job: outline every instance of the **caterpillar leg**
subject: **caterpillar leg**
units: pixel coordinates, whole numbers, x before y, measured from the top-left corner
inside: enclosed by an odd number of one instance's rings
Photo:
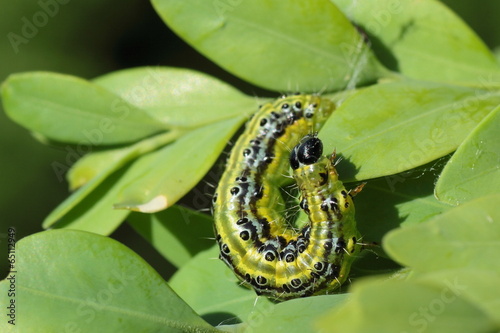
[[[333,165],[335,165],[336,153],[336,149],[334,149],[334,150],[330,156],[329,158]]]
[[[363,183],[357,186],[356,188],[349,190],[348,194],[352,197],[356,196],[357,194],[361,192],[363,188],[366,184],[366,183],[367,182]]]
[[[356,188],[349,190],[348,194],[352,197],[356,196],[357,194],[361,192],[363,188],[366,184],[366,182],[357,186]],[[333,165],[336,165],[340,160],[339,158],[339,161],[335,161],[337,155],[336,154],[336,149],[334,149],[334,150],[330,156],[329,158]]]

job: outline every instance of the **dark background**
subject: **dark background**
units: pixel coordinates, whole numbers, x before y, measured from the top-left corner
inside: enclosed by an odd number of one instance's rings
[[[33,16],[41,9],[39,2],[34,0],[11,1],[0,0],[0,81],[4,81],[11,73],[30,71],[52,71],[74,75],[88,79],[121,69],[149,65],[160,65],[192,68],[219,77],[251,95],[259,94],[260,90],[249,85],[225,72],[196,52],[169,30],[156,14],[148,1],[140,0],[119,1],[115,0],[91,0],[83,1],[73,0],[59,6],[58,11],[27,43],[19,45],[17,54],[8,39],[10,32],[20,35],[24,17],[31,21]],[[32,137],[28,131],[8,119],[0,105],[0,256],[7,252],[6,235],[9,226],[16,227],[18,239],[41,230],[41,221],[68,195],[67,182],[59,181],[51,165],[55,161],[65,164],[67,153],[59,148],[42,145]],[[500,45],[500,33],[496,18],[500,12],[500,1],[446,0],[445,3],[463,18],[492,50]],[[133,249],[146,259],[166,278],[172,273],[172,267],[129,227],[125,223],[112,236]],[[0,262],[0,278],[6,275],[6,260]],[[41,0],[43,4],[56,0]]]

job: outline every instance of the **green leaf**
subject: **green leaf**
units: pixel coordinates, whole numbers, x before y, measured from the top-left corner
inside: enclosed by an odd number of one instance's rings
[[[223,323],[228,325],[228,322],[251,322],[254,315],[269,310],[269,308],[275,305],[265,297],[257,297],[254,291],[241,286],[235,275],[222,261],[218,259],[219,251],[218,247],[214,245],[211,249],[198,254],[178,271],[170,280],[170,284],[177,294],[183,299],[199,314],[210,323],[215,326]]]
[[[119,158],[135,156],[143,148],[139,142],[135,150],[120,152],[115,164],[110,164],[108,169],[104,169],[90,181],[76,191],[55,209],[43,222],[43,227],[69,228],[93,232],[98,234],[107,235],[116,229],[129,213],[128,209],[132,209],[152,212],[164,209],[172,205],[198,182],[211,166],[218,156],[231,136],[238,128],[243,119],[237,118],[224,121],[189,132],[176,141],[158,150],[141,156],[124,167],[115,171],[117,167],[125,162]],[[211,138],[201,140],[201,144],[211,143],[208,147],[200,148],[200,138]],[[126,198],[128,203],[124,204],[124,194],[131,196]],[[130,198],[134,200],[144,200],[132,202]],[[112,158],[116,156],[105,156]]]
[[[486,314],[495,322],[498,328],[500,328],[500,291],[497,287],[500,279],[500,271],[480,270],[473,268],[463,268],[461,269],[448,270],[429,273],[418,277],[418,280],[435,287],[436,282],[446,281],[446,283],[454,293],[471,303],[477,308],[482,310]]]
[[[44,228],[52,227],[61,228],[68,228],[88,231],[103,235],[108,235],[117,228],[130,212],[126,210],[117,210],[112,207],[119,201],[119,195],[123,188],[148,171],[155,162],[162,154],[164,150],[169,150],[169,145],[159,150],[140,156],[135,161],[130,162],[120,169],[119,167],[124,161],[117,160],[115,164],[111,164],[99,174],[72,194],[47,216],[43,223]],[[130,157],[136,153],[132,148],[120,157]]]
[[[186,133],[187,128],[193,129],[222,121],[227,119],[250,115],[255,110],[258,100],[244,95],[222,82],[202,73],[184,69],[161,67],[154,68],[146,67],[115,72],[96,79],[94,82],[118,95],[126,101],[146,111],[160,121],[171,125],[179,129],[169,132],[170,136],[164,135],[145,140],[130,147],[95,152],[85,156],[74,165],[68,174],[71,190],[80,187],[98,174],[106,171],[113,165],[121,164],[173,140]]]
[[[229,2],[221,0],[212,1],[194,0],[185,1],[165,0],[152,0],[156,10],[168,26],[200,52],[228,71],[252,83],[272,90],[287,91],[291,89],[307,92],[313,92],[344,88],[348,81],[367,83],[381,77],[385,71],[378,63],[364,43],[357,31],[338,9],[328,0],[303,1],[297,0],[283,2],[278,0],[240,1]]]
[[[433,193],[436,176],[434,163],[426,165],[423,169],[390,176],[375,180],[368,180],[362,191],[354,199],[357,224],[365,242],[380,242],[382,238],[387,232],[400,226],[407,226],[421,223],[448,210],[450,206],[440,202],[434,197]],[[340,161],[339,166],[344,162]]]
[[[413,280],[409,281],[398,281],[393,279],[385,282],[375,279],[368,279],[354,286],[349,301],[320,317],[316,327],[326,332],[344,332],[377,333],[384,332],[388,333],[415,332],[450,332],[450,324],[452,322],[453,332],[475,333],[492,332],[498,328],[492,320],[472,303],[460,296],[460,290],[455,290],[452,277],[447,277],[452,280],[435,280],[433,285]]]
[[[177,267],[181,267],[186,263],[195,255],[213,245],[213,221],[210,216],[176,205],[175,205],[163,211],[153,214],[132,213],[127,219],[128,223],[140,234],[147,240],[168,260]]]
[[[447,269],[468,267],[500,272],[500,263],[497,259],[500,255],[500,208],[498,204],[500,200],[500,194],[479,198],[449,210],[441,215],[428,222],[392,231],[383,240],[384,249],[393,259],[406,266],[413,267],[416,271],[425,272]]]
[[[132,182],[126,185],[122,191],[119,200],[113,207],[118,208],[144,212],[156,212],[171,206],[199,182],[216,160],[228,141],[244,120],[244,118],[240,117],[223,121],[196,129],[186,134],[170,145],[166,149],[162,149],[155,160]]]
[[[97,177],[73,193],[50,213],[45,219],[42,224],[43,228],[66,228],[87,231],[102,235],[109,235],[120,225],[130,212],[125,210],[117,210],[113,209],[113,205],[116,201],[119,191],[126,183],[138,175],[134,171],[138,168],[135,163],[132,167],[124,168],[115,172],[107,178],[101,177]],[[136,163],[142,163],[143,159],[147,159],[147,156],[137,160]]]
[[[30,130],[54,140],[91,146],[120,144],[132,142],[169,128],[165,125],[160,123],[145,112],[106,90],[82,79],[71,76],[44,72],[29,73],[12,75],[5,81],[2,87],[2,97],[4,108],[11,119]]]
[[[69,184],[69,189],[73,191],[92,181],[93,185],[87,187],[85,193],[80,193],[80,197],[82,198],[108,177],[109,175],[140,155],[136,146],[142,145],[146,140],[142,140],[133,145],[120,148],[103,150],[90,153],[85,155],[74,164],[66,174],[66,179]]]
[[[183,134],[181,131],[173,130],[166,133],[142,140],[132,145],[122,148],[110,149],[92,152],[84,156],[73,165],[67,174],[67,178],[71,190],[75,190],[92,180],[92,186],[87,186],[85,193],[88,193],[98,185],[113,172],[124,166],[127,163],[142,155],[152,151],[174,140]],[[80,193],[81,199],[86,194]]]
[[[163,279],[139,256],[121,244],[109,238],[84,232],[67,230],[55,230],[40,233],[22,239],[17,245],[16,301],[18,302],[17,327],[20,332],[64,332],[68,330],[119,332],[215,332],[216,330],[203,321],[192,309],[177,296]],[[6,299],[8,280],[0,282],[2,299]],[[0,327],[7,325],[5,319],[0,322]]]
[[[492,110],[500,104],[500,92],[461,87],[427,82],[406,80],[384,84],[379,84],[359,91],[347,99],[331,116],[318,136],[323,140],[326,152],[335,150],[345,159],[338,166],[339,172],[345,180],[361,180],[394,174],[420,166],[454,151],[474,127]]]
[[[246,326],[256,332],[266,333],[291,332],[314,332],[315,322],[318,313],[323,313],[328,309],[332,309],[337,307],[343,303],[347,298],[347,294],[337,294],[339,295],[318,296],[296,299],[280,303],[272,307],[261,309],[260,313],[255,314],[252,321],[245,322]]]
[[[163,123],[177,127],[197,127],[229,118],[249,114],[255,110],[259,102],[257,98],[245,95],[225,83],[206,74],[192,70],[166,67],[143,67],[112,72],[96,79],[92,82],[111,91],[129,103],[144,110]]]
[[[442,201],[451,204],[456,205],[481,196],[492,193],[500,193],[500,106],[496,110],[486,117],[467,138],[457,150],[444,169],[436,185],[435,193],[437,198]]]
[[[391,0],[369,1],[361,6],[354,4],[349,0],[332,0],[346,15],[366,32],[372,43],[373,51],[384,65],[407,76],[418,79],[465,84],[473,84],[483,87],[492,86],[499,87],[500,69],[494,56],[484,43],[458,16],[438,1],[395,1]]]

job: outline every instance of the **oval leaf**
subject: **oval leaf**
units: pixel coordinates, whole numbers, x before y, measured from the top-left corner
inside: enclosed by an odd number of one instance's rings
[[[500,108],[499,107],[482,121],[457,150],[444,169],[436,185],[435,193],[437,198],[441,201],[451,204],[456,205],[478,197],[499,192],[500,185]]]
[[[21,306],[18,310],[18,330],[24,332],[64,332],[70,330],[118,332],[164,332],[218,332],[205,322],[185,303],[177,296],[163,279],[139,256],[121,244],[108,238],[84,232],[67,230],[57,230],[39,233],[22,239],[17,245],[17,269],[16,278],[17,300]],[[6,297],[7,279],[0,283],[2,291],[2,298]],[[4,326],[7,320],[2,320],[0,325]]]
[[[16,122],[30,130],[41,134],[50,139],[66,142],[92,146],[128,143],[167,129],[166,125],[162,124],[143,111],[104,89],[81,79],[72,76],[41,72],[11,75],[2,85],[2,100],[7,114]]]
[[[499,65],[494,56],[481,39],[454,13],[439,1],[397,1],[391,0],[369,1],[361,5],[353,5],[352,0],[332,0],[345,14],[365,31],[372,42],[373,51],[388,68],[413,78],[425,80],[479,85],[483,87],[492,86],[499,87],[500,73]]]
[[[173,130],[166,133],[142,140],[132,145],[122,148],[102,150],[96,152],[92,152],[84,156],[75,163],[68,172],[66,177],[70,185],[70,189],[74,190],[91,181],[95,186],[87,187],[87,191],[91,190],[113,172],[124,166],[125,164],[142,155],[152,151],[174,140],[183,134],[180,131]]]
[[[170,28],[199,51],[228,71],[252,83],[272,90],[285,91],[292,89],[308,92],[343,88],[352,79],[358,82],[369,82],[381,77],[383,70],[364,43],[357,31],[338,9],[329,0],[300,1],[259,0],[255,1],[214,1],[192,0],[186,1],[164,0],[152,0],[156,10]]]
[[[152,212],[164,209],[172,205],[195,185],[209,169],[220,153],[231,136],[237,129],[244,119],[238,118],[224,121],[211,126],[206,126],[188,133],[173,143],[153,152],[141,156],[127,166],[112,173],[107,173],[122,162],[110,165],[110,169],[105,170],[75,192],[55,209],[43,222],[43,227],[69,228],[88,231],[104,235],[108,235],[115,230],[129,213],[128,209]],[[124,193],[132,198],[128,203],[123,204]],[[208,146],[200,149],[200,138],[202,143]],[[165,168],[158,168],[159,165],[165,165]],[[191,157],[200,157],[192,161]],[[189,150],[194,153],[188,155]]]
[[[347,180],[361,180],[394,174],[417,167],[443,156],[455,150],[474,127],[490,112],[500,104],[500,92],[461,87],[434,83],[407,80],[372,86],[361,90],[350,97],[334,112],[321,131],[319,137],[323,140],[326,152],[335,150],[345,158],[338,166],[340,175]]]
[[[320,318],[316,326],[318,330],[329,332],[377,333],[384,332],[388,333],[415,332],[449,332],[452,324],[453,332],[474,333],[492,332],[495,327],[494,322],[478,308],[460,295],[460,290],[454,289],[453,276],[448,276],[448,280],[435,281],[435,285],[430,287],[428,283],[413,281],[398,281],[393,279],[382,283],[380,280],[372,279],[357,284],[352,290],[351,298],[345,305],[328,312]]]
[[[242,117],[231,119],[207,126],[201,127],[186,134],[175,142],[159,151],[157,157],[143,174],[125,187],[114,207],[122,209],[126,209],[143,212],[156,212],[167,208],[171,206],[199,182],[216,160],[228,141],[244,120]]]
[[[229,118],[247,114],[256,108],[259,102],[256,98],[245,95],[225,83],[206,74],[192,70],[166,67],[144,67],[124,70],[107,74],[94,80],[93,82],[111,91],[129,103],[147,111],[151,115],[163,123],[177,127],[197,127]]]
[[[500,297],[500,291],[497,287],[500,279],[500,271],[483,270],[479,270],[475,268],[462,268],[464,269],[448,270],[429,273],[419,277],[418,281],[434,286],[439,285],[441,281],[446,281],[451,291],[470,302],[476,307],[480,309],[496,322],[497,328],[500,328]]]
[[[500,200],[500,194],[497,194],[476,199],[454,208],[426,223],[411,226],[390,232],[383,240],[384,249],[395,260],[402,264],[424,272],[440,270],[448,268],[461,268],[465,267],[496,271],[500,272],[500,263],[497,259],[500,255],[500,208],[498,204]]]

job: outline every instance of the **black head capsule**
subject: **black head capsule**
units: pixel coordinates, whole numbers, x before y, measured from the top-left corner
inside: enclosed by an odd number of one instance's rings
[[[290,156],[290,164],[293,170],[298,168],[301,164],[310,165],[315,163],[321,158],[323,151],[323,147],[322,143],[320,139],[316,137],[305,137],[305,139],[294,148]]]

